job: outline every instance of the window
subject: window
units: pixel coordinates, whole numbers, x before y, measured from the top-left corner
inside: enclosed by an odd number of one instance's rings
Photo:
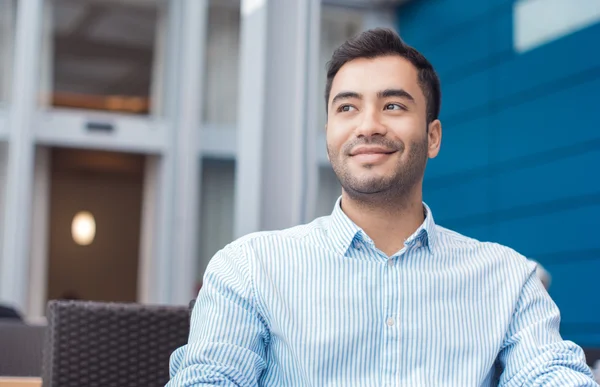
[[[164,51],[168,2],[160,2],[156,0],[132,1],[78,0],[52,0],[46,12],[46,34],[43,44],[45,49],[41,79],[42,94],[48,104],[57,107],[103,110],[136,114],[160,114],[161,88],[165,57]]]
[[[235,184],[235,162],[231,160],[218,160],[205,158],[202,163],[201,200],[200,238],[199,249],[198,280],[200,285],[206,267],[215,253],[233,240],[234,220]]]

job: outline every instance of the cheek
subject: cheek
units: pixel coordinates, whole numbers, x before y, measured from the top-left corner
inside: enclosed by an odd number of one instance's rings
[[[336,154],[339,153],[346,140],[346,136],[342,130],[335,128],[328,127],[326,134],[326,140],[328,149]]]
[[[421,143],[426,141],[428,135],[427,132],[427,125],[425,121],[418,117],[414,116],[404,116],[389,123],[388,127],[390,131],[389,135],[397,139],[401,139],[405,144],[414,143]]]

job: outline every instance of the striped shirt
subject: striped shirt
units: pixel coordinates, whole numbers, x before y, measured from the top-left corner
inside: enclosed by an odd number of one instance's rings
[[[502,370],[499,380],[501,386],[596,386],[581,349],[572,342],[562,340],[559,331],[559,311],[536,275],[535,264],[507,247],[492,243],[482,243],[436,225],[427,205],[425,221],[396,254],[389,257],[376,248],[370,238],[343,213],[339,199],[331,215],[316,219],[312,223],[281,231],[255,233],[235,241],[216,254],[209,265],[193,312],[189,343],[172,353],[170,386],[491,386],[499,382],[495,370]]]

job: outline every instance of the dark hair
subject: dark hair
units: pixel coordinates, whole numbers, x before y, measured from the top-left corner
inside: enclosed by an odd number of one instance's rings
[[[336,49],[327,65],[327,79],[325,93],[326,110],[327,109],[333,80],[340,69],[346,63],[359,58],[375,58],[385,56],[399,56],[411,62],[418,71],[418,82],[427,101],[427,119],[428,123],[438,118],[441,104],[441,91],[439,78],[430,62],[418,51],[404,42],[397,33],[390,29],[377,28],[363,32],[347,41]]]

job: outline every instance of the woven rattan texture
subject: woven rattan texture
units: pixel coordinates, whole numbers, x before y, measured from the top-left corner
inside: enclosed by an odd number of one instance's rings
[[[189,311],[188,307],[152,306],[133,304],[102,303],[74,301],[51,301],[48,305],[48,327],[44,357],[43,378],[45,387],[144,387],[163,386],[169,381],[169,359],[172,352],[187,342],[189,329]]]

